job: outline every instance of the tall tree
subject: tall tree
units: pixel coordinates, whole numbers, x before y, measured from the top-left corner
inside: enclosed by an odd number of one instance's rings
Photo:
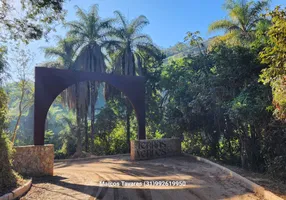
[[[269,5],[269,0],[263,1],[256,1],[258,2],[243,0],[226,0],[224,5],[224,9],[228,12],[229,19],[225,19],[216,21],[212,23],[209,27],[209,32],[220,30],[224,30],[226,33],[226,35],[220,38],[224,40],[234,39],[233,38],[246,41],[253,39],[255,30],[258,23],[262,21],[266,21],[266,19],[260,15]]]
[[[12,146],[6,135],[5,129],[7,128],[6,120],[7,114],[7,97],[2,87],[3,76],[1,75],[5,74],[5,69],[7,68],[8,64],[6,58],[6,49],[4,48],[0,48],[0,161],[1,165],[0,172],[0,191],[3,191],[8,188],[12,187],[16,187],[17,183],[17,178],[18,178],[16,174],[12,169]]]
[[[99,72],[104,73],[106,69],[105,61],[105,57],[102,51],[101,45],[102,45],[108,33],[108,31],[111,27],[112,19],[101,19],[98,14],[98,5],[93,5],[88,12],[85,11],[77,7],[77,13],[78,20],[70,22],[66,24],[69,29],[68,35],[75,37],[78,41],[80,48],[79,53],[75,61],[74,68],[78,70],[88,71],[93,72]],[[94,152],[94,135],[95,127],[94,129],[95,119],[95,107],[97,99],[98,93],[99,83],[91,80],[87,86],[89,90],[90,105],[91,115],[91,151]],[[81,135],[79,131],[78,134],[79,143],[81,142],[80,139]],[[81,151],[79,148],[77,152]]]
[[[271,20],[272,24],[269,29],[267,33],[267,43],[265,48],[261,51],[259,55],[261,59],[262,63],[266,64],[269,66],[262,70],[262,74],[260,76],[260,80],[265,84],[270,84],[272,88],[273,97],[273,101],[275,108],[274,114],[277,118],[281,120],[286,121],[286,64],[286,39],[285,41],[286,33],[286,8],[283,9],[277,6],[273,11],[269,13]]]
[[[13,1],[1,0],[0,3],[0,25],[1,31],[0,38],[1,42],[6,42],[6,40],[11,38],[15,40],[20,39],[26,42],[28,42],[33,39],[40,39],[43,35],[51,30],[53,22],[63,19],[63,0],[53,1],[55,0],[39,1],[40,0],[21,1],[22,3],[21,14],[25,16],[23,18],[19,18],[9,11],[13,10]],[[17,178],[15,174],[12,169],[11,150],[9,147],[8,141],[5,137],[4,128],[3,124],[5,124],[6,99],[5,94],[1,88],[0,101],[1,112],[0,121],[0,155],[1,161],[0,185],[0,189],[2,192],[4,188],[11,187],[15,187],[17,184]],[[2,71],[5,61],[3,57],[2,45],[0,48],[0,77],[2,82]]]
[[[78,42],[75,38],[71,37],[64,38],[64,39],[59,36],[56,36],[57,42],[57,46],[55,47],[48,47],[44,48],[44,52],[46,57],[48,58],[52,58],[56,57],[61,65],[61,68],[66,69],[71,69],[73,65],[76,53],[77,47],[76,45]]]
[[[14,95],[18,96],[19,101],[17,101],[18,105],[17,119],[16,122],[14,129],[13,128],[12,138],[11,140],[14,145],[21,118],[23,113],[29,110],[29,108],[33,105],[34,91],[33,85],[31,83],[31,72],[29,66],[30,66],[33,59],[33,55],[28,51],[26,51],[22,49],[19,50],[17,50],[13,64],[14,64],[16,68],[17,80],[18,78],[17,89],[14,94]]]
[[[42,66],[49,67],[65,69],[73,69],[73,66],[76,55],[76,52],[78,48],[77,43],[78,41],[74,38],[70,37],[64,38],[64,39],[58,36],[57,37],[57,46],[53,47],[48,47],[44,48],[44,52],[46,57],[49,58],[57,58],[57,61],[47,62],[48,63],[43,63]],[[76,102],[75,95],[75,87],[73,86],[71,87],[70,87],[62,93],[63,101],[68,104],[68,105],[71,109],[75,109]]]
[[[147,53],[149,55],[157,56],[158,50],[153,44],[151,38],[147,35],[142,33],[142,29],[149,24],[148,19],[142,15],[136,18],[131,21],[128,21],[123,14],[118,11],[113,12],[116,16],[116,24],[109,33],[110,39],[106,43],[107,48],[114,50],[116,55],[114,67],[114,72],[124,75],[130,75],[134,76],[137,74],[142,76],[142,67],[144,64],[144,53]],[[126,122],[127,142],[130,146],[130,118],[132,109],[127,99],[126,101]]]
[[[62,97],[63,103],[67,104],[69,108],[75,110],[77,118],[77,126],[80,132],[81,130],[81,119],[84,118],[85,128],[85,150],[88,151],[88,128],[87,130],[88,125],[87,121],[88,109],[89,99],[85,97],[89,95],[86,87],[84,83],[78,83],[68,88],[62,93]],[[44,63],[44,65],[52,66],[57,67],[64,69],[76,69],[74,64],[75,60],[77,54],[76,53],[79,47],[79,40],[73,37],[69,37],[62,39],[61,37],[57,37],[58,43],[56,47],[44,48],[45,53],[46,57],[57,57],[59,61],[50,63]],[[82,144],[77,144],[80,146]],[[80,147],[77,148],[80,149]]]

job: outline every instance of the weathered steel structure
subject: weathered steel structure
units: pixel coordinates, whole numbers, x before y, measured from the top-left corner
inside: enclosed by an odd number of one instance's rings
[[[48,111],[51,105],[57,96],[64,90],[70,86],[77,83],[85,81],[96,81],[105,82],[113,86],[125,94],[131,103],[135,111],[138,122],[138,139],[141,140],[146,139],[145,126],[145,84],[144,77],[138,76],[125,76],[92,72],[88,72],[71,70],[66,70],[40,67],[36,67],[35,72],[35,87],[34,122],[34,145],[44,145],[45,123]]]

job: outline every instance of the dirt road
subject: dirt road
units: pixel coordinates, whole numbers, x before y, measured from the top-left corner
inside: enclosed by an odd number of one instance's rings
[[[116,156],[118,157],[92,159],[87,161],[79,161],[59,162],[55,163],[55,175],[52,177],[48,177],[34,180],[33,186],[26,196],[21,200],[62,200],[67,200],[84,199],[91,200],[95,199],[114,200],[134,200],[138,199],[157,200],[170,200],[168,199],[181,200],[187,199],[194,200],[209,200],[228,199],[261,200],[262,198],[255,195],[243,187],[236,181],[220,170],[207,164],[192,160],[186,157],[176,157],[134,162],[130,161],[128,156]]]

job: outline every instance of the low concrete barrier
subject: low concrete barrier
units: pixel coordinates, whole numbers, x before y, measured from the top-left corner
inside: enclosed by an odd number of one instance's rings
[[[32,184],[32,180],[29,180],[29,181],[20,187],[14,190],[13,191],[2,196],[0,196],[0,200],[10,200],[17,199],[23,195],[31,188]]]
[[[165,157],[170,156],[180,155],[181,153],[181,140],[177,138],[163,138],[165,139],[147,140],[141,140],[131,141],[130,149],[131,153],[130,151],[131,160],[144,160],[148,159]]]
[[[44,146],[38,145],[19,146],[14,147],[16,151],[14,155],[13,162],[13,168],[19,173],[25,175],[34,176],[38,176],[53,175],[54,157],[54,145],[50,144],[46,145],[42,145]]]
[[[264,198],[266,200],[284,200],[271,192],[269,191],[268,191],[263,187],[255,183],[236,173],[227,168],[213,162],[207,159],[196,156],[191,155],[189,154],[185,154],[185,153],[182,155],[187,156],[195,160],[206,163],[212,166],[218,168],[227,173],[232,177],[239,181],[244,187],[257,194]]]

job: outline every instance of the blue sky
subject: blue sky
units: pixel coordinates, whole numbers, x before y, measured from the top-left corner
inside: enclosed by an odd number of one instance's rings
[[[193,32],[198,30],[205,39],[215,35],[215,33],[211,34],[207,32],[208,27],[213,21],[225,18],[227,14],[222,8],[224,0],[67,0],[64,7],[68,10],[68,13],[66,19],[68,21],[76,19],[74,6],[77,5],[86,10],[93,4],[99,4],[99,13],[102,18],[113,17],[113,11],[118,10],[122,12],[128,19],[132,19],[142,14],[146,16],[149,19],[150,23],[144,30],[144,32],[150,35],[155,43],[161,47],[167,48],[175,44],[180,41],[182,41],[187,31]],[[60,35],[64,36],[66,31],[62,28],[59,27],[56,33],[50,34],[50,39],[48,43],[43,40],[33,42],[27,47],[36,55],[35,60],[35,64],[45,61],[44,54],[39,48],[46,46],[51,46],[56,45],[52,35]],[[272,0],[271,4],[271,8],[273,8],[277,5],[281,5],[286,6],[286,0]]]

